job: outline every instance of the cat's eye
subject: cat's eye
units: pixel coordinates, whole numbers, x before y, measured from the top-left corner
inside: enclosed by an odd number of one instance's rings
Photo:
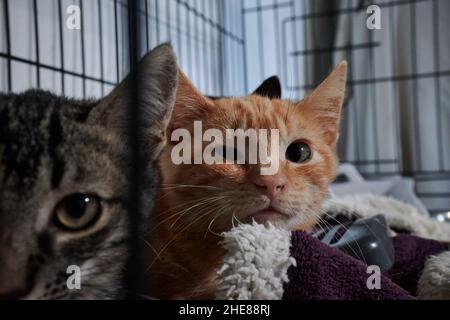
[[[286,151],[286,159],[287,159],[292,162],[297,163],[303,163],[311,159],[312,155],[312,151],[310,147],[306,142],[302,141],[297,141],[291,144],[290,144]]]
[[[62,199],[55,208],[55,222],[60,227],[70,231],[76,231],[88,228],[94,224],[99,218],[101,210],[101,206],[100,199],[96,196],[84,194],[73,194]]]

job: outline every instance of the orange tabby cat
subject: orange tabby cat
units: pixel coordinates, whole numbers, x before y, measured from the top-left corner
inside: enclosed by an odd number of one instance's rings
[[[150,226],[148,243],[152,250],[146,275],[148,292],[152,296],[165,299],[213,299],[216,284],[215,271],[220,265],[223,252],[219,244],[221,239],[220,234],[240,222],[270,222],[275,225],[289,229],[310,230],[316,223],[320,207],[330,183],[334,179],[337,162],[335,149],[338,136],[339,122],[346,84],[347,62],[342,62],[314,92],[300,102],[266,98],[254,95],[241,98],[210,100],[198,92],[181,71],[179,75],[179,84],[174,111],[168,131],[169,142],[174,129],[187,128],[193,135],[194,121],[202,121],[203,130],[213,128],[223,131],[227,129],[279,129],[279,171],[274,175],[261,175],[261,164],[191,164],[174,165],[170,154],[176,143],[169,144],[164,150],[159,160],[162,182],[156,199],[155,209]]]

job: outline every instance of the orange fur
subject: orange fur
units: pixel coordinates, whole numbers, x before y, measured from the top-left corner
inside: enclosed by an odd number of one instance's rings
[[[296,103],[285,100],[273,100],[253,95],[241,98],[224,99],[212,101],[201,95],[181,71],[175,108],[168,131],[169,141],[173,129],[185,128],[193,132],[193,120],[202,120],[204,129],[215,128],[223,131],[228,128],[280,129],[280,165],[278,173],[273,176],[260,176],[259,165],[204,164],[200,165],[174,165],[171,160],[172,144],[164,149],[159,161],[162,182],[156,198],[155,208],[149,230],[149,268],[146,274],[150,294],[159,298],[173,299],[186,298],[213,298],[216,282],[215,271],[220,265],[223,252],[220,245],[220,234],[248,217],[253,212],[264,209],[272,201],[284,215],[275,217],[270,221],[277,226],[292,229],[310,230],[316,223],[320,207],[329,185],[334,178],[337,162],[335,150],[338,133],[340,113],[344,97],[347,66],[344,61],[332,73],[315,91],[302,101]],[[300,139],[307,142],[313,150],[313,156],[308,162],[301,164],[291,163],[283,157],[288,144]],[[261,185],[268,185],[274,182],[283,184],[282,191],[272,194],[268,193],[269,188],[261,189]]]

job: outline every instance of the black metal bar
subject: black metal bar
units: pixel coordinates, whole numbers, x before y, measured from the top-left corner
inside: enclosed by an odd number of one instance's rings
[[[273,0],[273,10],[274,28],[275,42],[276,66],[277,70],[280,70],[281,66],[281,60],[279,46],[279,37],[280,33],[279,28],[279,13],[278,8],[284,3],[279,3],[278,0]],[[287,3],[290,4],[292,7],[292,3]]]
[[[375,83],[392,82],[408,81],[416,79],[420,79],[440,77],[445,77],[450,76],[450,70],[443,70],[445,71],[434,72],[430,72],[411,74],[393,76],[385,77],[381,77],[373,79],[363,79],[351,80],[347,82],[347,86],[353,86],[371,84]],[[309,90],[313,89],[319,85],[317,84],[306,84],[308,85],[290,87],[287,89],[292,90]]]
[[[396,176],[400,175],[403,177],[412,177],[417,182],[421,183],[425,182],[446,181],[450,181],[450,171],[444,172],[431,171],[421,172],[410,171],[406,170],[398,172],[399,171],[384,171],[381,173],[368,172],[364,172],[364,170],[360,170],[361,174],[366,177],[378,178],[395,175]]]
[[[299,83],[300,81],[300,75],[298,71],[300,65],[298,59],[295,59],[293,63],[293,68],[292,68],[294,71],[291,75],[290,79],[295,83]],[[297,33],[298,28],[295,28],[295,24],[292,24],[291,33],[292,45],[295,49],[299,48],[299,41]],[[308,35],[307,34],[306,23],[305,26],[305,30],[304,28],[305,34],[305,40],[304,42],[305,48],[308,48],[308,44],[307,39]],[[307,10],[306,2],[307,1],[303,2],[303,6],[304,10]],[[297,9],[296,8],[295,3],[293,6],[293,10]],[[308,75],[307,71],[305,74]],[[291,94],[296,94],[291,92]],[[285,59],[287,60],[287,56]],[[287,74],[286,72],[286,76],[287,78]],[[304,64],[307,65],[307,63]]]
[[[148,0],[144,0],[145,4],[144,3],[145,19],[146,33],[145,31],[146,39],[146,51],[149,52],[150,50],[150,45],[149,43],[150,39],[149,34],[149,25],[148,4]]]
[[[356,100],[354,98],[353,91],[351,87],[349,91],[348,102],[353,101],[353,109],[350,108],[350,103],[347,111],[352,118],[354,128],[355,132],[354,137],[354,150],[356,159],[361,159],[360,140],[360,136],[359,132],[360,128],[359,123],[358,105]],[[347,52],[349,61],[349,69],[348,73],[350,82],[354,80],[354,71],[353,67],[354,55],[353,51],[349,47]],[[353,19],[350,17],[348,17],[349,21],[348,25],[349,41],[350,45],[354,43]],[[352,3],[350,0],[346,3],[348,3],[348,7],[351,7]],[[353,98],[353,100],[349,99]]]
[[[97,3],[98,8],[98,12],[99,30],[99,51],[100,57],[99,61],[100,65],[100,78],[103,82],[104,78],[104,71],[103,50],[103,24],[102,15],[103,17],[102,10],[102,3],[101,5],[102,0],[98,0],[98,5]],[[102,96],[105,94],[104,83],[101,83],[101,92]]]
[[[449,209],[447,208],[445,209],[432,209],[428,211],[432,214],[433,214],[445,212],[449,211]]]
[[[188,10],[186,10],[186,23],[187,43],[187,51],[186,49],[187,55],[187,71],[189,75],[190,73],[190,72],[192,64],[192,53],[191,40],[190,15],[190,11]]]
[[[265,76],[265,62],[264,49],[264,45],[263,40],[264,38],[262,34],[263,27],[262,23],[261,4],[261,0],[257,0],[257,9],[258,7],[257,14],[257,18],[258,28],[257,26],[258,32],[257,30],[258,34],[259,56],[259,68],[261,76],[261,80],[263,80]]]
[[[115,45],[116,65],[116,80],[118,84],[120,81],[120,68],[119,53],[119,49],[118,30],[118,7],[117,9],[118,4],[118,0],[114,0],[114,12],[115,32]]]
[[[381,173],[367,172],[360,170],[361,174],[366,177],[371,177],[378,178],[386,176],[391,176],[400,174],[404,177],[411,177],[420,182],[424,182],[431,181],[431,182],[438,181],[450,181],[450,171],[432,171],[434,170],[426,171],[406,171],[408,170],[397,172],[399,171],[385,171]]]
[[[216,50],[217,52],[217,47],[213,45],[214,41],[214,30],[217,30],[215,29],[211,29],[210,38],[212,46],[211,55],[211,65],[215,65],[216,67],[218,64],[216,60],[217,58]],[[211,79],[214,84],[214,92],[210,93],[220,95],[217,91],[219,87],[219,83],[218,76],[219,76],[216,71],[212,76],[212,79]],[[214,8],[214,4],[211,0],[209,3],[209,14],[212,20],[213,18],[214,20],[214,12],[215,12]]]
[[[203,61],[205,72],[204,78],[206,79],[205,90],[208,94],[211,94],[210,82],[208,78],[210,74],[210,68],[208,58],[208,47],[205,41],[206,41],[207,37],[207,33],[206,24],[204,20],[201,20],[202,26],[202,33],[204,41],[203,44]],[[206,3],[205,1],[201,1],[201,10],[202,14],[206,14]]]
[[[83,4],[83,0],[79,0],[80,11],[80,16],[81,22],[80,20],[81,34],[81,53],[82,73],[82,88],[83,96],[85,99],[86,95],[86,63],[85,54],[85,50],[84,23],[84,15]]]
[[[238,95],[247,94],[247,92],[242,92],[243,84],[243,82],[241,82],[242,78],[242,76],[241,78],[243,68],[242,61],[240,58],[238,63],[237,62],[237,67],[240,72],[233,72],[234,78],[234,84],[235,88],[234,91],[235,95],[240,94]],[[240,18],[237,14],[233,14],[232,17],[232,24],[233,28],[232,32],[238,33],[239,27]],[[232,55],[232,57],[238,59],[238,57],[240,57],[240,49],[242,45],[242,44],[237,43],[233,42],[230,44],[232,45],[234,49]]]
[[[371,102],[372,116],[374,124],[373,126],[374,130],[373,135],[372,134],[374,140],[372,145],[374,149],[375,158],[379,159],[380,155],[380,151],[378,127],[377,96],[377,83],[374,83],[371,87],[371,91],[372,95]],[[369,51],[369,62],[370,73],[372,76],[372,78],[376,78],[376,74],[375,57],[374,50],[375,46],[370,46]],[[374,31],[369,29],[369,43],[378,43],[374,41]],[[376,164],[375,169],[376,173],[380,173],[380,168],[379,164]]]
[[[354,7],[348,6],[348,8],[330,10],[321,12],[309,13],[297,16],[293,16],[286,19],[290,21],[303,20],[331,17],[344,14],[348,14],[361,12],[361,6]],[[377,7],[384,8],[394,6],[399,6],[406,5],[423,2],[432,1],[434,0],[395,0],[390,2],[381,2],[377,3]]]
[[[218,31],[219,47],[218,53],[219,73],[219,83],[221,90],[220,95],[223,96],[225,95],[224,86],[225,81],[224,80],[224,76],[225,72],[224,67],[224,54],[223,56],[224,48],[224,41],[225,35],[222,33]],[[219,0],[218,2],[217,13],[218,25],[223,25],[223,6],[224,0]]]
[[[128,0],[129,49],[130,65],[130,80],[132,84],[129,88],[129,114],[130,124],[128,130],[129,135],[128,140],[130,148],[130,159],[132,164],[130,170],[129,198],[128,205],[130,224],[130,234],[129,243],[130,255],[128,260],[125,279],[125,283],[129,299],[137,299],[142,291],[142,283],[141,279],[143,274],[142,255],[142,241],[139,235],[142,221],[141,191],[142,187],[143,157],[140,143],[142,135],[139,124],[140,113],[139,104],[139,95],[143,93],[139,89],[140,84],[137,74],[139,71],[137,67],[140,49],[139,46],[140,32],[137,5],[135,0]]]
[[[155,2],[155,11],[156,29],[156,37],[157,45],[161,44],[160,43],[160,28],[159,13],[159,9],[158,0],[154,0]]]
[[[341,159],[340,161],[343,163],[350,163],[356,165],[375,165],[373,164],[380,165],[395,164],[399,162],[399,160],[397,159],[381,159],[367,160],[369,159],[363,160],[349,160]]]
[[[394,115],[394,121],[396,134],[397,148],[397,158],[401,160],[402,146],[401,132],[400,109],[398,95],[398,82],[392,82],[394,98],[394,103],[393,107]],[[396,31],[394,11],[396,7],[392,6],[389,11],[389,25],[391,29],[390,36],[391,47],[391,51],[393,62],[392,70],[395,71],[396,61],[396,40],[394,34]],[[397,165],[399,171],[403,170],[403,164],[399,161]]]
[[[439,171],[433,170],[428,170],[430,171],[425,171],[411,172],[410,171],[408,175],[416,175],[416,180],[421,181],[419,182],[436,181],[450,181],[450,171],[448,170]]]
[[[417,195],[422,198],[450,198],[450,192],[448,193],[443,192],[437,193],[423,192],[416,192]],[[447,208],[446,210],[448,210]]]
[[[413,102],[412,100],[415,117],[413,118],[415,130],[414,129],[415,139],[414,147],[415,154],[415,159],[417,167],[420,171],[422,167],[421,144],[420,112],[418,104],[419,95],[418,90],[418,85],[417,78],[415,77],[412,79],[413,83]],[[410,9],[410,20],[411,48],[412,70],[413,74],[416,74],[418,69],[417,63],[416,26],[416,9],[415,4],[411,4]]]
[[[177,33],[178,53],[178,60],[180,65],[184,64],[183,63],[183,51],[182,38],[182,34],[181,30],[179,30]],[[176,25],[177,29],[179,29],[181,28],[181,22],[180,18],[181,18],[180,8],[180,4],[178,3],[176,3]]]
[[[195,8],[190,5],[187,1],[179,0],[174,0],[181,5],[185,6],[186,9],[191,12],[197,17],[203,20],[211,26],[217,30],[225,36],[226,36],[235,41],[242,43],[243,41],[242,39],[228,30],[224,28],[224,26],[219,23],[213,21],[212,18],[208,18],[208,17],[201,13]]]
[[[39,45],[40,47],[39,36],[39,26],[38,15],[37,4],[37,0],[33,0],[33,9],[34,29],[35,45],[35,49],[36,61],[38,65],[40,62],[40,50]],[[41,86],[40,68],[37,65],[36,70],[36,77],[37,87],[40,88]]]
[[[7,53],[0,52],[0,57],[4,58],[8,60],[8,59],[19,62],[24,63],[44,69],[61,73],[63,75],[68,75],[76,77],[83,78],[83,75],[80,73],[53,66],[35,62],[36,61],[31,61],[17,56],[11,55],[5,54]],[[86,80],[94,81],[108,85],[116,85],[116,83],[114,82],[107,81],[103,79],[85,75]]]
[[[64,51],[63,30],[63,26],[62,5],[62,0],[58,0],[58,10],[59,34],[60,48],[61,70],[65,70],[64,55]],[[61,74],[61,89],[63,96],[65,93],[65,74],[63,71]]]
[[[284,19],[282,23],[281,34],[281,52],[283,59],[281,59],[282,65],[281,67],[282,69],[280,73],[281,79],[283,79],[286,84],[286,86],[292,86],[292,84],[288,85],[288,77],[287,73],[288,67],[288,60],[287,55],[288,57],[287,50],[288,52],[287,43],[287,30],[285,21]],[[302,3],[305,5],[305,2]]]
[[[219,52],[220,56],[220,69],[222,89],[222,95],[226,95],[230,94],[227,82],[226,81],[227,75],[229,70],[225,67],[226,65],[226,58],[227,38],[225,34],[221,33],[221,47]],[[225,24],[225,1],[227,0],[220,0],[219,5],[219,25],[224,26]]]
[[[6,41],[6,50],[9,57],[11,54],[11,48],[10,29],[9,8],[9,2],[8,0],[4,0],[3,3],[4,3],[5,15],[5,21]],[[12,70],[11,61],[8,57],[7,60],[7,79],[8,91],[12,91]]]
[[[194,57],[196,65],[195,75],[196,83],[199,88],[201,88],[201,85],[200,80],[202,79],[201,74],[201,70],[202,66],[200,62],[200,40],[198,37],[194,43],[194,50],[195,52]],[[198,23],[202,20],[198,19],[194,19],[194,23],[193,27],[194,31],[194,34],[198,36],[200,35]],[[196,8],[198,4],[198,0],[192,0]]]
[[[166,1],[166,25],[167,37],[167,41],[171,41],[171,24],[170,1]]]
[[[263,5],[259,7],[247,8],[244,11],[244,13],[250,13],[255,12],[261,10],[261,11],[272,10],[276,12],[278,8],[279,9],[288,7],[292,7],[293,3],[292,1],[288,2],[278,3],[278,1],[274,1],[274,3],[273,4]]]
[[[315,80],[318,76],[321,77],[326,74],[327,70],[323,70],[325,69],[329,69],[329,66],[325,66],[321,59],[323,58],[321,57],[314,57],[312,65],[313,65],[313,70],[312,75]],[[315,39],[318,39],[322,36],[318,34],[319,24],[317,20],[319,19],[315,19],[307,23],[311,24],[312,25],[311,29],[312,46],[316,46],[318,41]],[[318,8],[314,8],[312,1],[308,4],[311,6],[311,10],[317,9]],[[305,48],[309,50],[309,47]],[[353,0],[348,0],[351,1]],[[298,83],[300,82],[295,82]]]
[[[435,84],[435,94],[437,113],[436,111],[437,133],[438,154],[439,160],[439,167],[442,171],[445,167],[445,164],[443,148],[444,148],[442,136],[442,115],[441,92],[440,78],[434,78]],[[434,63],[434,67],[435,71],[440,71],[440,52],[439,19],[439,4],[438,0],[433,0],[433,41]]]
[[[227,40],[227,38],[223,36],[221,38],[222,45],[221,52],[221,65],[227,65],[227,60],[226,60],[229,55],[229,48]],[[229,77],[230,72],[229,68],[223,68],[222,79],[222,87],[223,93],[226,92],[226,96],[230,94]],[[221,0],[220,4],[221,20],[221,25],[226,26],[227,17],[226,12],[224,9],[224,0]]]
[[[342,46],[336,46],[324,48],[319,48],[307,49],[299,51],[295,51],[290,53],[291,56],[310,55],[333,53],[337,51],[344,51],[362,49],[371,49],[375,47],[379,47],[381,45],[379,42],[375,42],[371,41],[371,42],[356,44],[350,44]]]
[[[247,68],[248,66],[246,50],[246,45],[247,41],[246,36],[246,20],[245,15],[244,0],[241,0],[241,26],[243,43],[242,46],[243,66],[243,74],[244,80],[245,94],[249,93],[248,92],[248,72]]]

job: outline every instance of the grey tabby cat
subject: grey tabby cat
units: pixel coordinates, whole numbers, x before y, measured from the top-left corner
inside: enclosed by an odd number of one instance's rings
[[[126,132],[129,124],[127,114],[130,85],[130,79],[123,81],[110,95],[98,101],[76,101],[56,96],[48,92],[33,90],[20,94],[0,94],[0,298],[43,299],[98,299],[122,297],[123,274],[127,255],[128,226],[127,201],[129,162]],[[165,128],[170,118],[177,85],[177,70],[175,58],[169,45],[162,45],[143,58],[138,68],[138,78],[141,94],[138,101],[141,114],[141,121],[146,139],[145,145],[144,212],[149,213],[152,203],[156,174],[152,164],[165,143]],[[79,266],[81,273],[81,289],[69,289],[67,283],[69,266]]]

